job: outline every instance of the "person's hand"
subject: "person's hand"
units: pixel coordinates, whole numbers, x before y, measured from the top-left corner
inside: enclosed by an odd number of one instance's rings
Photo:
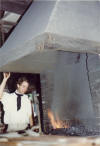
[[[7,73],[3,73],[4,80],[8,80],[10,77],[10,72],[5,72]]]

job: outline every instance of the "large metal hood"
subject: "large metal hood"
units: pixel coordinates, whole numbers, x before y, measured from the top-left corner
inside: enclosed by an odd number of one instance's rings
[[[23,17],[10,36],[3,46],[0,50],[0,71],[33,72],[42,72],[53,67],[53,66],[56,62],[56,50],[61,50],[75,52],[100,53],[100,2],[98,1],[65,1],[61,0],[49,1],[41,1],[35,0],[32,4]],[[32,69],[32,65],[33,67],[35,69]]]

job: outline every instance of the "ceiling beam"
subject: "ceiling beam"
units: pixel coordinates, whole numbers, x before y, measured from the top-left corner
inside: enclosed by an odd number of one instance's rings
[[[13,26],[17,24],[17,23],[12,22],[8,21],[0,20],[0,25],[13,25]]]
[[[15,13],[22,15],[28,6],[32,1],[33,0],[0,0],[0,10],[7,11]]]
[[[3,18],[4,14],[4,11],[2,10],[0,10],[0,19]]]

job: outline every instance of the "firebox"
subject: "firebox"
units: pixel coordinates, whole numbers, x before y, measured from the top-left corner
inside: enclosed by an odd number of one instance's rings
[[[42,129],[45,134],[61,135],[74,136],[85,136],[100,135],[100,125],[99,110],[100,98],[99,100],[100,94],[100,85],[99,87],[100,81],[100,70],[96,68],[98,67],[96,66],[100,65],[100,60],[99,55],[84,53],[78,53],[70,52],[58,51],[56,60],[57,59],[54,70],[49,70],[44,73],[41,74],[41,80],[42,108],[43,112],[42,123]]]

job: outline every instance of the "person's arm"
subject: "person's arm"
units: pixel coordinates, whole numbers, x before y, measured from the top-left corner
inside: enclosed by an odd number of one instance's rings
[[[6,86],[6,83],[10,76],[10,73],[3,73],[3,77],[4,77],[2,82],[0,86],[0,100],[2,98],[5,86]]]
[[[33,117],[33,109],[31,101],[30,102],[30,111],[31,115],[30,113],[31,116],[29,117],[30,127],[32,128],[34,124]]]
[[[31,127],[34,125],[32,115],[29,117],[30,124],[30,128]]]

